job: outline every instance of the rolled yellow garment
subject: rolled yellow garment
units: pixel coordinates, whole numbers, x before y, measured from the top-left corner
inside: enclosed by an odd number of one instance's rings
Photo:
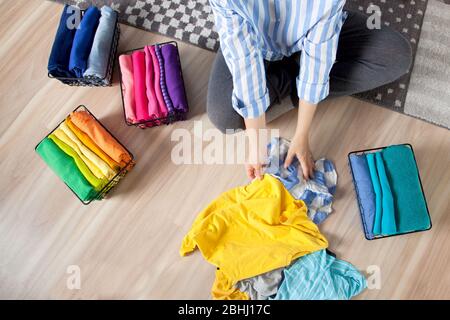
[[[87,166],[74,150],[69,146],[59,139],[57,138],[55,134],[51,134],[48,138],[52,140],[60,149],[74,160],[76,165],[86,179],[93,187],[97,192],[100,192],[108,182],[106,179],[99,179],[91,172]]]
[[[121,169],[120,164],[115,161],[108,156],[103,150],[99,148],[91,138],[79,128],[71,121],[70,117],[68,117],[65,122],[68,126],[83,143],[86,146],[96,154],[102,159],[114,170],[118,172]]]
[[[114,178],[117,173],[109,167],[109,165],[80,141],[73,131],[72,131],[65,121],[59,127],[79,148],[83,155],[89,159],[101,172],[104,176],[110,180]]]
[[[107,177],[101,172],[99,168],[92,163],[92,161],[83,154],[77,144],[67,136],[65,132],[60,128],[57,128],[53,133],[57,138],[66,144],[75,151],[82,160],[93,174],[98,178],[101,179],[107,179]]]

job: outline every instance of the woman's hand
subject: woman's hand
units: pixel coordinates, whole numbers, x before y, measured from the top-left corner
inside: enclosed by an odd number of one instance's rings
[[[303,100],[299,101],[298,119],[296,132],[290,146],[285,163],[285,167],[288,167],[293,162],[295,155],[298,159],[301,167],[298,172],[302,171],[303,177],[307,180],[314,178],[315,163],[309,145],[309,134],[310,130],[317,107],[317,105]]]
[[[300,134],[296,134],[292,141],[286,158],[285,165],[286,168],[291,165],[296,156],[300,163],[299,169],[299,173],[301,171],[303,175],[304,179],[308,180],[314,178],[314,173],[315,165],[312,154],[310,150],[309,144],[309,140],[307,135]]]

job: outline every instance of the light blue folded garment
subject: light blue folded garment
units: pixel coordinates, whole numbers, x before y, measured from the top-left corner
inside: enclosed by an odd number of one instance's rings
[[[320,250],[302,257],[290,266],[284,270],[284,279],[279,288],[274,300],[347,300],[361,293],[367,287],[367,283],[365,278],[354,266],[347,262],[335,258],[324,250]]]
[[[101,17],[96,32],[88,60],[87,69],[84,74],[84,77],[103,79],[105,79],[105,84],[110,84],[106,78],[106,77],[110,55],[115,29],[117,18],[117,13],[111,8],[107,6],[103,6],[101,10]]]
[[[352,154],[350,157],[350,162],[354,179],[355,189],[357,190],[358,200],[362,217],[364,230],[367,239],[374,239],[373,229],[375,214],[375,192],[373,187],[367,160],[365,155],[360,155]]]

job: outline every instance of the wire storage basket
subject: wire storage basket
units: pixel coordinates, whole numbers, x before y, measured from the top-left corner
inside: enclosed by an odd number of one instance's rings
[[[119,170],[105,185],[92,199],[88,201],[84,201],[70,186],[66,184],[73,193],[84,205],[88,205],[97,200],[104,200],[108,195],[119,183],[133,168],[136,164],[134,156],[101,122],[83,105],[78,106],[73,112],[74,113],[80,111],[86,111],[121,147],[128,153],[130,157],[130,161],[125,164],[122,169]],[[43,139],[39,142],[35,148],[36,153],[38,149],[42,142],[58,129],[63,122],[65,122],[68,117],[67,117],[62,121],[60,122],[58,126],[54,129]]]
[[[97,87],[107,87],[112,86],[112,80],[115,63],[118,47],[120,36],[120,28],[118,18],[118,13],[116,10],[116,20],[113,39],[110,50],[108,63],[107,68],[106,76],[104,78],[94,77],[92,76],[80,78],[72,77],[56,77],[48,73],[48,78],[58,80],[64,84],[71,86]],[[80,14],[84,15],[85,11],[83,9]]]
[[[123,82],[122,75],[122,71],[119,64],[120,83],[122,102],[124,116],[125,122],[128,126],[135,126],[144,129],[164,125],[168,125],[172,124],[176,122],[183,121],[187,120],[187,115],[189,111],[189,105],[187,99],[187,95],[182,68],[179,69],[181,79],[183,84],[183,90],[186,97],[187,111],[183,111],[177,110],[171,113],[169,113],[167,117],[155,118],[143,121],[135,122],[131,122],[127,117],[126,113]],[[176,49],[178,63],[181,67],[181,60],[178,45],[176,41],[167,41],[169,42],[157,43],[152,46],[157,46],[161,47],[167,45],[173,45]],[[121,53],[120,55],[131,55],[133,52],[145,50],[145,46],[140,48],[132,49]]]

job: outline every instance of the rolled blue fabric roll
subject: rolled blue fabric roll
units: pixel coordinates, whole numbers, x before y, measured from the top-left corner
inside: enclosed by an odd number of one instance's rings
[[[365,155],[358,155],[352,154],[350,157],[350,162],[354,178],[355,187],[357,191],[359,204],[362,217],[365,235],[369,239],[374,239],[373,228],[376,208],[375,199],[375,192],[373,188],[372,182],[368,165],[367,160]]]
[[[94,77],[100,79],[105,79],[106,77],[110,55],[115,29],[117,18],[117,13],[111,8],[107,6],[103,6],[101,10],[101,16],[89,56],[87,65],[87,69],[84,73],[84,77]]]
[[[70,28],[70,24],[67,24],[77,9],[66,4],[63,11],[53,44],[48,64],[48,70],[49,74],[55,77],[76,77],[73,73],[69,71],[69,62],[74,38],[76,32],[76,28]]]
[[[82,19],[79,27],[76,31],[70,56],[69,67],[70,71],[74,73],[78,78],[82,78],[87,68],[88,60],[92,47],[94,39],[99,22],[101,14],[99,10],[95,7],[91,6],[86,11]]]

